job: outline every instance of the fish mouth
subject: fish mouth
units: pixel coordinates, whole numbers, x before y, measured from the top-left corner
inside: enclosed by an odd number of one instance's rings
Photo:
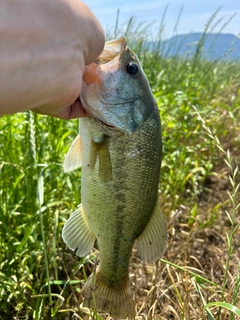
[[[115,125],[104,116],[104,112],[101,111],[103,110],[99,110],[94,108],[84,100],[82,93],[79,97],[80,100],[83,108],[87,114],[91,117],[95,118],[97,121],[106,126],[110,129],[115,130],[122,131],[121,128],[116,127],[116,125]],[[125,101],[121,102],[123,103],[111,103],[111,106],[118,105],[123,105],[127,102]],[[101,103],[102,104],[107,105],[108,103],[99,97],[98,98]],[[128,103],[132,103],[138,99],[136,99],[132,101],[127,101]],[[83,85],[83,86],[87,88],[88,87],[85,82]]]
[[[82,92],[81,90],[80,98],[83,108],[90,116],[106,126],[110,129],[119,131],[126,134],[130,134],[142,123],[143,118],[138,108],[134,108],[134,106],[141,97],[137,92],[126,95],[122,94],[118,86],[118,76],[123,81],[125,73],[125,63],[124,59],[132,58],[131,54],[126,44],[125,38],[121,36],[121,38],[107,42],[104,48],[103,52],[97,60],[91,64],[85,67],[85,71],[83,77]]]
[[[83,80],[81,93],[79,97],[83,108],[89,115],[97,119],[104,124],[110,128],[114,128],[113,124],[105,118],[103,110],[100,110],[91,106],[84,98],[86,94],[88,87],[92,86],[96,87],[96,83],[100,82],[101,74],[102,71],[100,66],[105,65],[114,60],[120,55],[123,50],[125,50],[127,45],[125,37],[120,37],[120,38],[109,41],[106,42],[103,51],[96,61],[85,67],[85,71],[83,75]],[[102,105],[108,105],[107,101],[103,101],[102,96],[101,98],[97,93],[97,97],[97,98]],[[96,93],[98,92],[96,88]]]
[[[114,128],[112,124],[108,121],[107,120],[103,115],[101,111],[97,109],[95,109],[89,104],[85,101],[82,92],[79,97],[80,100],[83,108],[87,113],[89,116],[94,118],[100,122],[101,123],[105,125],[110,128]],[[86,82],[83,82],[83,92],[87,89],[88,85],[87,86]]]

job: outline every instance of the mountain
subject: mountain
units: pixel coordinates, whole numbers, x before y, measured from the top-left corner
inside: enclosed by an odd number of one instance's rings
[[[160,43],[160,50],[162,51],[163,55],[168,57],[173,56],[177,56],[190,58],[193,57],[196,52],[197,48],[201,47],[201,56],[206,59],[213,60],[220,58],[227,60],[240,60],[240,38],[235,36],[231,34],[213,33],[206,34],[200,33],[191,33],[186,35],[178,35],[174,36],[169,39],[165,40]],[[151,43],[151,47],[153,48],[157,46],[157,43]]]

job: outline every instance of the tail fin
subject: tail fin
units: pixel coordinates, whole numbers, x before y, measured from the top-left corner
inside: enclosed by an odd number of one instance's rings
[[[88,280],[83,289],[84,301],[84,306],[98,309],[96,310],[108,313],[114,318],[123,319],[135,319],[135,305],[133,300],[131,288],[131,284],[129,278],[125,283],[118,286],[109,286],[100,275],[100,271],[99,273],[98,270],[90,276]]]

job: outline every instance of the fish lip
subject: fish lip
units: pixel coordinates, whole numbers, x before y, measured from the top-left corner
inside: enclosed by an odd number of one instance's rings
[[[106,121],[104,117],[98,116],[98,114],[95,109],[92,108],[84,99],[81,93],[79,97],[83,108],[86,111],[90,117],[95,119],[101,123],[112,129],[115,128],[112,124]]]
[[[122,132],[124,133],[125,131],[118,127],[114,126],[111,122],[107,121],[105,117],[101,116],[99,116],[95,113],[94,115],[93,112],[90,111],[94,109],[80,96],[80,98],[82,105],[83,109],[87,112],[90,117],[93,118],[101,124],[104,124],[106,126],[110,129],[116,131]],[[118,103],[118,105],[120,104],[124,104],[124,102],[122,103]],[[133,102],[137,100],[134,100],[130,102]],[[111,104],[114,105],[116,104]]]
[[[98,94],[98,90],[96,90],[97,94],[97,96],[101,104],[108,105],[122,105],[128,103],[132,103],[141,99],[141,96],[135,97],[134,97],[130,100],[126,100],[122,99],[122,102],[118,102],[114,103],[114,102],[109,103],[107,100],[103,99],[101,95]],[[86,111],[88,111],[87,108],[94,109],[86,102],[85,101],[83,95],[87,88],[93,85],[97,86],[96,85],[96,83],[92,83],[88,85],[86,82],[86,81],[83,80],[82,88],[82,92],[81,92],[79,97],[83,107]],[[113,95],[113,93],[111,93],[111,96],[114,98],[118,98],[119,100],[119,97]],[[88,107],[85,106],[87,105]]]
[[[97,122],[98,121],[101,125],[102,124],[108,127],[110,130],[119,131],[119,129],[115,127],[104,122],[97,118],[95,118]]]
[[[91,107],[85,100],[83,95],[87,88],[94,84],[87,85],[87,84],[84,80],[83,82],[83,88],[81,93],[79,97],[83,108],[90,116],[91,117],[97,120],[108,127],[113,130],[116,130],[124,132],[122,129],[115,126],[114,125],[114,124],[107,120],[105,116],[101,114],[98,110]],[[122,102],[118,102],[114,103],[111,102],[111,106],[128,104],[133,103],[142,98],[140,97],[136,97],[135,99],[127,100],[129,101],[123,100]],[[109,103],[100,96],[98,94],[98,98],[101,104],[105,105],[109,105]]]
[[[129,104],[134,102],[140,99],[141,98],[135,98],[137,99],[130,100],[126,100],[122,102],[118,102],[114,103],[111,102],[111,106],[118,105],[122,105],[127,103]],[[106,105],[108,104],[105,100],[100,98],[99,101],[104,104]]]

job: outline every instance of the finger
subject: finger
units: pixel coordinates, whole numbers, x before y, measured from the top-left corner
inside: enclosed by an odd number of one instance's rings
[[[79,15],[81,15],[81,20],[85,20],[85,23],[84,28],[81,25],[81,32],[79,33],[84,39],[84,52],[83,50],[85,61],[85,65],[87,65],[96,60],[101,53],[104,47],[105,42],[105,38],[103,29],[100,23],[92,12],[85,3],[81,2],[79,6],[80,10]],[[84,34],[83,35],[83,30],[84,30]]]
[[[78,118],[84,117],[86,116],[86,112],[82,107],[80,103],[80,101],[76,101],[68,107],[62,110],[55,116],[62,119],[66,119],[66,120]]]

